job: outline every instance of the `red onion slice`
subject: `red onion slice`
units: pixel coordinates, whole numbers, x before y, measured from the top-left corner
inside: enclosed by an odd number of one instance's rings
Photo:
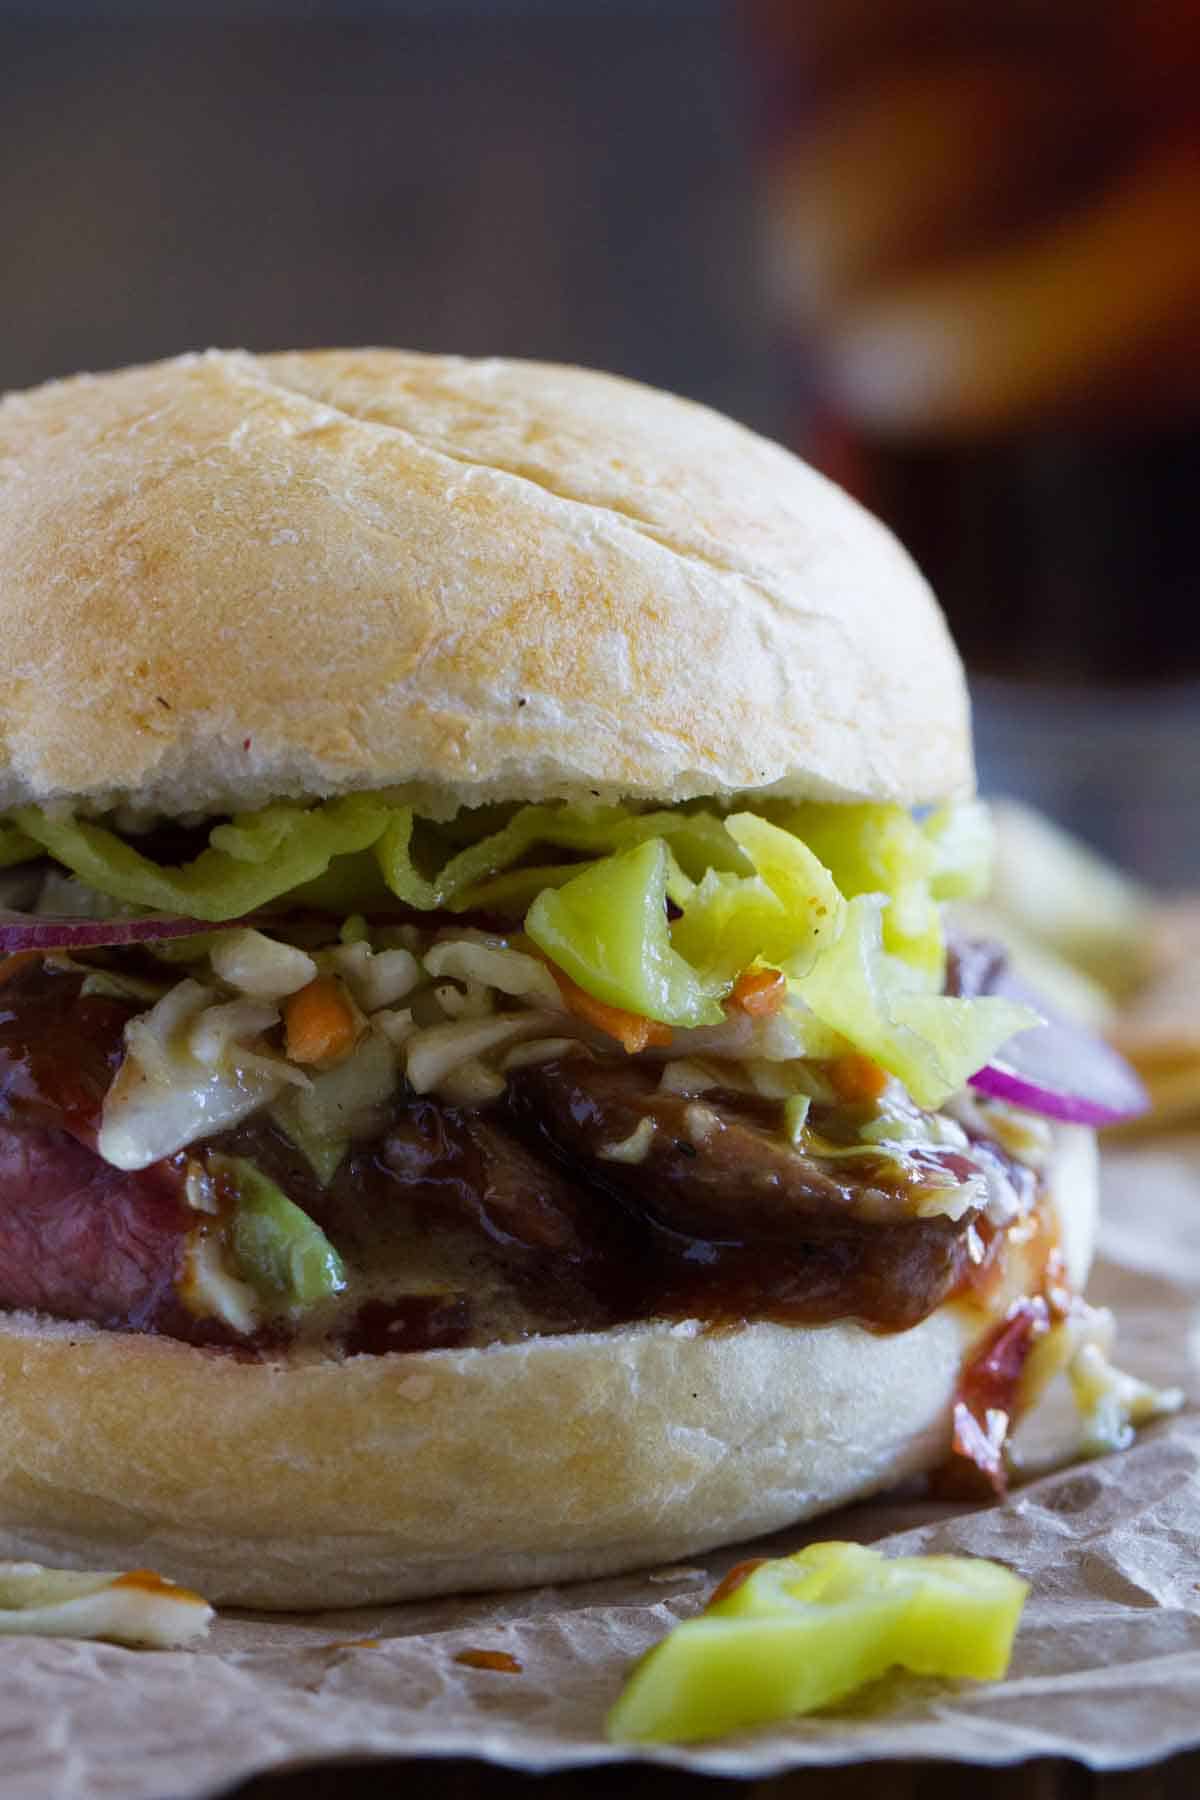
[[[182,937],[227,929],[244,924],[244,919],[210,923],[173,915],[158,914],[97,920],[61,915],[34,915],[0,908],[0,953],[7,954],[30,950],[79,950],[123,945]]]
[[[1139,1115],[1149,1109],[1149,1098],[1137,1075],[1113,1047],[1053,1013],[1043,1002],[1004,970],[991,981],[988,990],[1033,1006],[1047,1018],[1047,1024],[1017,1033],[1002,1046],[991,1063],[970,1077],[969,1084],[979,1091],[1058,1120],[1101,1128]]]

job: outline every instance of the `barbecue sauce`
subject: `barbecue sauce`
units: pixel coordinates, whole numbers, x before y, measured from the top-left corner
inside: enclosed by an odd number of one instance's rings
[[[59,970],[37,958],[0,987],[0,1118],[63,1129],[94,1150],[103,1098],[122,1060],[124,1024],[139,1009],[135,1004],[100,996],[81,996],[82,977],[76,970]]]
[[[987,1334],[964,1366],[954,1400],[952,1454],[933,1480],[938,1496],[956,1500],[985,1501],[1006,1496],[1008,1485],[1007,1446],[1020,1416],[1021,1388],[1026,1365],[1036,1343],[1052,1326],[1066,1317],[1072,1304],[1063,1255],[1047,1230],[1028,1234],[1041,1239],[1044,1254],[1039,1292],[1015,1299],[1002,1318]]]

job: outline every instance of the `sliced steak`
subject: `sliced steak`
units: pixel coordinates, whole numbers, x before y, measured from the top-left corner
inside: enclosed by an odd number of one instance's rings
[[[585,1200],[553,1160],[538,1157],[484,1113],[448,1108],[422,1099],[403,1109],[385,1140],[383,1159],[392,1176],[406,1188],[409,1198],[429,1212],[449,1212],[473,1223],[493,1245],[553,1253],[575,1260],[587,1254]]]
[[[632,1198],[660,1223],[676,1231],[715,1240],[787,1243],[887,1224],[911,1226],[911,1187],[888,1158],[871,1154],[824,1158],[792,1148],[783,1136],[781,1104],[716,1090],[693,1100],[659,1091],[657,1071],[639,1063],[607,1064],[576,1058],[519,1071],[511,1079],[512,1108],[526,1131],[541,1134],[573,1165]],[[952,1171],[960,1180],[971,1172],[966,1165]]]
[[[180,1176],[166,1163],[134,1175],[110,1167],[63,1130],[0,1126],[0,1301],[6,1308],[37,1310],[62,1318],[148,1331],[174,1320],[179,1309],[174,1286],[186,1233],[196,1219],[182,1201]]]
[[[959,1220],[913,1218],[904,1189],[886,1184],[887,1165],[858,1157],[840,1165],[791,1150],[780,1134],[780,1106],[726,1093],[707,1094],[698,1102],[658,1093],[656,1072],[636,1063],[603,1064],[579,1058],[523,1070],[511,1077],[509,1108],[515,1127],[560,1160],[579,1182],[597,1188],[650,1226],[640,1272],[642,1314],[817,1323],[852,1317],[887,1330],[914,1325],[963,1284],[988,1248],[969,1212]],[[937,1153],[960,1180],[972,1171],[968,1158]]]

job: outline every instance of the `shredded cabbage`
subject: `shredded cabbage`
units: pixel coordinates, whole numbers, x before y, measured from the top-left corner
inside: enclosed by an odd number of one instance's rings
[[[297,992],[317,976],[317,966],[308,954],[262,932],[248,928],[215,934],[208,955],[214,973],[230,986],[252,996],[276,1000]]]
[[[1081,1453],[1089,1457],[1127,1448],[1133,1442],[1138,1427],[1180,1410],[1185,1400],[1181,1389],[1160,1389],[1111,1365],[1101,1344],[1084,1341],[1075,1352],[1068,1367],[1068,1379],[1082,1425]]]
[[[406,1078],[416,1093],[438,1092],[445,1094],[446,1081],[457,1074],[465,1064],[477,1062],[483,1055],[530,1038],[552,1036],[561,1029],[562,1015],[555,1013],[524,1011],[498,1014],[483,1018],[453,1020],[415,1031],[404,1042]]]
[[[215,1615],[212,1607],[196,1593],[144,1571],[127,1573],[50,1569],[32,1562],[0,1562],[0,1636],[27,1636],[98,1640],[140,1648],[176,1649],[205,1636]]]
[[[543,961],[510,947],[503,939],[489,938],[483,934],[465,934],[435,944],[422,958],[425,971],[434,978],[447,977],[465,983],[473,982],[502,994],[561,1011],[562,1001],[557,984]]]
[[[368,1014],[392,1005],[408,995],[421,979],[421,969],[411,951],[402,947],[374,950],[368,941],[360,939],[341,943],[328,954],[328,961],[349,987],[358,1005]]]
[[[800,1146],[812,1101],[811,1096],[804,1094],[793,1094],[784,1101],[784,1116],[785,1134],[790,1142],[796,1147]]]
[[[189,1036],[217,998],[213,990],[189,978],[172,985],[152,1009],[129,1020],[125,1033],[127,1053],[104,1099],[97,1148],[102,1159],[121,1169],[138,1171],[200,1139],[235,1125],[275,1097],[288,1078],[289,1066],[281,1059],[271,1061],[240,1046],[231,1046],[230,1059],[222,1067],[200,1062],[190,1049]]]
[[[271,1107],[272,1117],[310,1163],[322,1184],[327,1186],[354,1140],[369,1138],[384,1128],[388,1107],[397,1086],[396,1053],[384,1032],[370,1029],[342,1062],[313,1075],[306,1087],[291,1086]]]

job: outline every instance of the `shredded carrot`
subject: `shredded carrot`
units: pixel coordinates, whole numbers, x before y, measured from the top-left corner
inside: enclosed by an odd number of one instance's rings
[[[17,974],[19,970],[32,962],[41,960],[45,952],[38,950],[27,950],[14,952],[0,959],[0,986]]]
[[[163,1578],[154,1571],[146,1569],[137,1569],[118,1575],[110,1584],[111,1589],[141,1591],[160,1597],[166,1597],[180,1602],[205,1605],[203,1598],[195,1592]]]
[[[354,1013],[335,980],[328,976],[320,975],[289,998],[285,1005],[286,1053],[291,1060],[305,1064],[333,1064],[342,1060],[354,1046],[357,1034]]]
[[[588,994],[551,963],[551,969],[568,1009],[620,1042],[628,1054],[636,1054],[649,1046],[666,1047],[672,1040],[671,1027],[601,1001]]]
[[[885,1090],[888,1078],[886,1071],[871,1059],[857,1052],[850,1052],[833,1060],[829,1066],[829,1075],[835,1090],[841,1099],[851,1102],[877,1099]]]
[[[731,1004],[752,1017],[771,1016],[780,1010],[786,997],[786,979],[780,970],[750,967],[743,970],[736,980],[729,998]]]

